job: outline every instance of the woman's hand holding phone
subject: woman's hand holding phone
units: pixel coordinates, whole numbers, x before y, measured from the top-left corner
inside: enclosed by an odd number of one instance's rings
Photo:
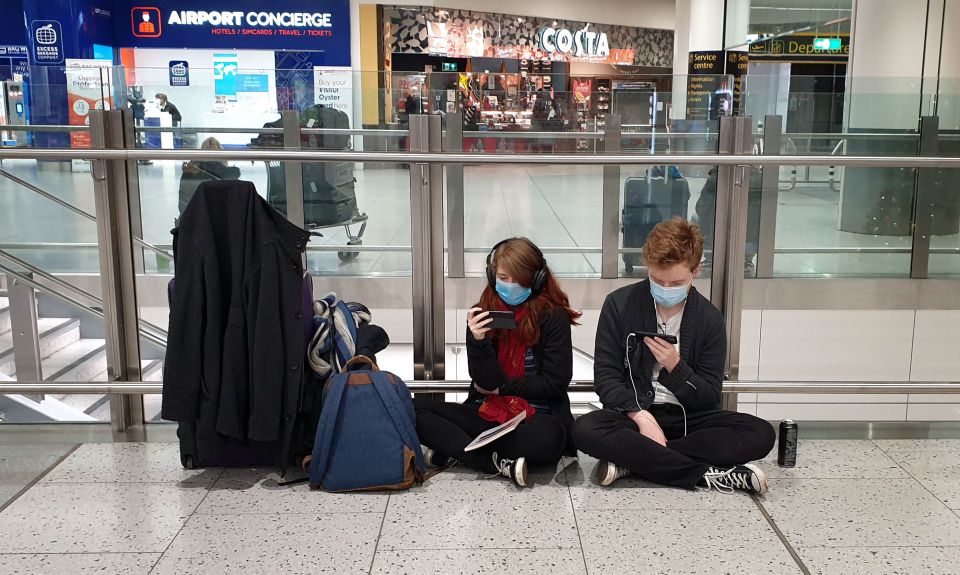
[[[488,313],[480,308],[471,308],[467,314],[467,320],[468,326],[474,338],[479,341],[484,339],[487,333],[492,329],[488,327],[492,320]]]

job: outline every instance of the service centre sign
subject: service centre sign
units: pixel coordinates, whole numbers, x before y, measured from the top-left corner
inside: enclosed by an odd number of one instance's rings
[[[322,52],[324,64],[350,66],[350,37],[349,0],[291,0],[269,3],[256,0],[155,0],[124,0],[129,7],[118,8],[115,23],[118,42],[121,47],[304,50]]]

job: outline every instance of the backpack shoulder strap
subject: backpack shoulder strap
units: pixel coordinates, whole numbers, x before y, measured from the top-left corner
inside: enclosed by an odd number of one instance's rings
[[[316,478],[323,479],[331,452],[329,448],[333,442],[333,437],[342,399],[346,389],[347,377],[343,377],[333,377],[327,381],[327,394],[325,398],[317,430],[315,443],[310,464],[310,476]]]
[[[404,442],[415,454],[418,473],[421,478],[425,468],[425,464],[420,444],[413,421],[408,415],[404,415],[401,410],[401,393],[407,393],[406,385],[395,385],[391,381],[391,377],[400,382],[399,378],[386,372],[371,372],[370,377],[381,400],[396,428]]]

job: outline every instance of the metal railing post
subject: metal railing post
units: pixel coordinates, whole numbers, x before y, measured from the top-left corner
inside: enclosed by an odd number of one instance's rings
[[[778,204],[780,166],[767,165],[762,168],[762,192],[760,204],[760,224],[758,250],[756,268],[758,278],[773,278],[774,254],[776,239],[776,223]],[[769,115],[764,118],[763,135],[763,155],[780,155],[782,143],[782,117],[777,115]]]
[[[131,218],[131,229],[133,237],[144,239],[139,178],[138,162],[134,160],[126,161],[127,187]],[[131,109],[125,108],[121,110],[123,121],[123,149],[137,149],[137,140],[135,120]],[[135,264],[137,273],[145,273],[145,261],[146,253],[144,248],[140,247],[135,250]],[[169,266],[171,262],[165,261],[162,265],[159,257],[154,253],[158,271],[169,271],[169,269],[163,270],[164,266]]]
[[[748,211],[749,184],[751,167],[747,165],[729,165],[719,167],[718,178],[715,238],[711,300],[718,306],[725,319],[728,347],[725,369],[726,379],[737,380],[739,375],[741,323]],[[752,118],[748,117],[721,118],[720,137],[721,154],[746,155],[752,153],[753,147]],[[736,409],[737,401],[735,394],[724,394],[723,409]]]
[[[141,366],[133,234],[127,184],[128,178],[126,162],[118,160],[93,160],[92,165],[96,213],[108,372],[110,380],[141,381]],[[124,144],[123,117],[119,110],[109,112],[95,111],[90,113],[90,127],[93,146],[100,149],[122,149]],[[111,420],[114,430],[121,431],[143,422],[142,395],[111,395]]]
[[[603,166],[602,202],[601,271],[601,278],[617,278],[619,274],[620,188],[620,166],[615,164]],[[619,153],[621,149],[621,118],[619,114],[607,115],[604,130],[604,154]]]
[[[7,275],[7,295],[9,302],[9,315],[12,338],[16,379],[20,381],[42,381],[42,355],[40,349],[40,337],[38,323],[38,313],[36,297],[36,293],[32,287],[20,281],[13,276]],[[43,394],[30,397],[39,403],[43,398]],[[29,271],[24,273],[29,276]]]
[[[933,201],[943,184],[939,181],[942,170],[935,168],[922,168],[917,170],[915,192],[915,201],[914,228],[911,261],[911,278],[924,279],[928,277],[933,213]],[[939,151],[939,118],[935,116],[923,116],[920,121],[920,143],[919,156],[936,157]]]
[[[302,163],[298,161],[286,161],[284,164],[286,213],[288,221],[299,227],[303,228],[305,223],[304,214],[304,196]],[[282,118],[284,149],[289,150],[301,150],[301,130],[299,114],[296,110],[286,110],[281,113]]]
[[[447,275],[451,278],[465,278],[465,233],[464,214],[465,210],[464,185],[464,164],[448,164],[446,168],[446,191],[447,239]],[[461,153],[463,149],[463,116],[461,112],[446,114],[446,130],[445,151],[453,153]]]
[[[428,183],[430,243],[429,247],[430,263],[429,276],[430,284],[428,304],[432,309],[430,316],[431,327],[427,335],[431,338],[426,357],[431,368],[429,379],[443,380],[445,376],[445,320],[444,235],[444,184],[443,179],[444,165],[430,162]],[[436,114],[428,116],[429,144],[429,152],[442,152],[442,129],[441,118]]]

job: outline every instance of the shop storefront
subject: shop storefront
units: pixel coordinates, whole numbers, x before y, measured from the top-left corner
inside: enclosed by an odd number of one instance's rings
[[[620,113],[625,125],[650,126],[666,121],[668,110],[656,95],[670,90],[673,55],[673,31],[436,8],[404,8],[380,6],[383,33],[381,67],[385,72],[381,110],[384,123],[403,124],[410,112],[446,113],[463,112],[466,130],[602,131],[607,114]],[[570,146],[586,146],[589,142],[568,140]],[[489,147],[482,139],[478,147]]]

